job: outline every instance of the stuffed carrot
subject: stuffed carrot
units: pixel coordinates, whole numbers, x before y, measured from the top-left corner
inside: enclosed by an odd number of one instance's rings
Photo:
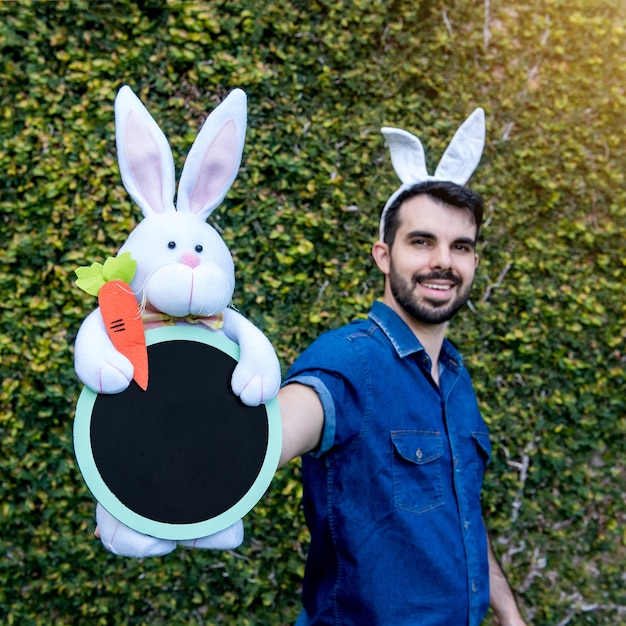
[[[98,293],[98,300],[102,317],[108,334],[116,349],[130,360],[134,367],[134,379],[145,392],[148,384],[148,365],[147,350],[143,325],[137,302],[129,285],[121,280],[110,280],[102,285]]]
[[[147,350],[143,325],[137,302],[129,284],[133,278],[136,271],[136,261],[126,252],[114,257],[107,258],[103,264],[96,262],[87,267],[79,267],[75,271],[77,277],[76,285],[90,295],[98,296],[101,313],[108,335],[117,350],[129,359],[134,367],[134,379],[145,392],[148,382],[148,371]]]

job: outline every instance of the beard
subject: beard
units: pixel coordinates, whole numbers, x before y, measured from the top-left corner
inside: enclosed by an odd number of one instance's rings
[[[435,325],[444,323],[453,318],[456,314],[468,301],[472,283],[464,285],[459,277],[451,272],[432,272],[428,274],[414,275],[411,279],[410,283],[402,278],[396,271],[392,263],[390,268],[389,281],[392,294],[396,301],[405,312],[416,321],[427,324]],[[424,298],[420,300],[416,297],[414,289],[418,283],[427,282],[433,280],[440,280],[451,281],[455,285],[457,293],[455,298],[450,302],[441,302]]]

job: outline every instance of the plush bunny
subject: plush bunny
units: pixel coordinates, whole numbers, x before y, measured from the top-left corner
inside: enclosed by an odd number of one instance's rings
[[[120,170],[124,186],[143,212],[144,218],[132,232],[118,254],[118,259],[131,259],[137,266],[129,286],[152,325],[170,317],[177,324],[205,322],[206,332],[221,332],[240,346],[240,357],[232,376],[232,390],[247,405],[254,406],[272,399],[277,393],[280,383],[280,367],[273,348],[265,336],[249,321],[229,306],[234,290],[234,264],[226,244],[206,220],[223,199],[234,181],[240,165],[246,126],[246,94],[236,89],[210,114],[192,146],[183,168],[174,207],[175,175],[173,158],[167,139],[146,109],[127,85],[120,89],[115,101],[116,140]],[[112,394],[125,390],[135,375],[135,365],[115,347],[103,319],[102,304],[81,325],[75,344],[75,368],[80,381],[97,393]],[[163,555],[174,549],[177,542],[145,536],[123,525],[98,504],[97,521],[102,543],[112,552],[129,556]],[[244,539],[240,520],[229,529],[211,536],[178,543],[198,547],[222,549],[236,547]]]
[[[402,129],[383,127],[381,131],[389,148],[393,167],[402,184],[388,200],[383,210],[380,225],[380,238],[383,239],[384,221],[387,209],[401,192],[415,184],[430,180],[447,181],[462,185],[468,181],[481,159],[486,135],[484,110],[477,107],[458,129],[449,144],[432,176],[427,171],[424,149],[418,137]]]

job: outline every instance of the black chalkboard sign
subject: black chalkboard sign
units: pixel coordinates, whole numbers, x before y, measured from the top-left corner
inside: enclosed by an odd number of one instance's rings
[[[78,464],[87,485],[99,503],[121,522],[142,533],[165,539],[185,540],[208,535],[225,529],[249,512],[262,496],[272,480],[280,456],[281,440],[280,416],[276,399],[257,407],[247,407],[232,393],[230,380],[238,359],[239,347],[220,334],[195,327],[173,326],[147,331],[149,370],[148,388],[145,392],[133,381],[127,390],[118,394],[99,394],[84,388],[78,401],[74,429],[74,446]]]

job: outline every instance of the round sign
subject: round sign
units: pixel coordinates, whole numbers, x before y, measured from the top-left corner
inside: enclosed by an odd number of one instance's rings
[[[184,540],[206,536],[226,529],[250,511],[262,497],[271,482],[279,460],[282,436],[280,415],[277,399],[256,407],[245,406],[232,391],[230,381],[239,356],[239,346],[220,334],[192,326],[170,326],[147,331],[149,374],[148,388],[145,392],[133,381],[125,391],[118,394],[98,394],[84,387],[78,400],[74,425],[74,448],[79,467],[88,487],[98,502],[115,518],[139,532],[163,539]]]

